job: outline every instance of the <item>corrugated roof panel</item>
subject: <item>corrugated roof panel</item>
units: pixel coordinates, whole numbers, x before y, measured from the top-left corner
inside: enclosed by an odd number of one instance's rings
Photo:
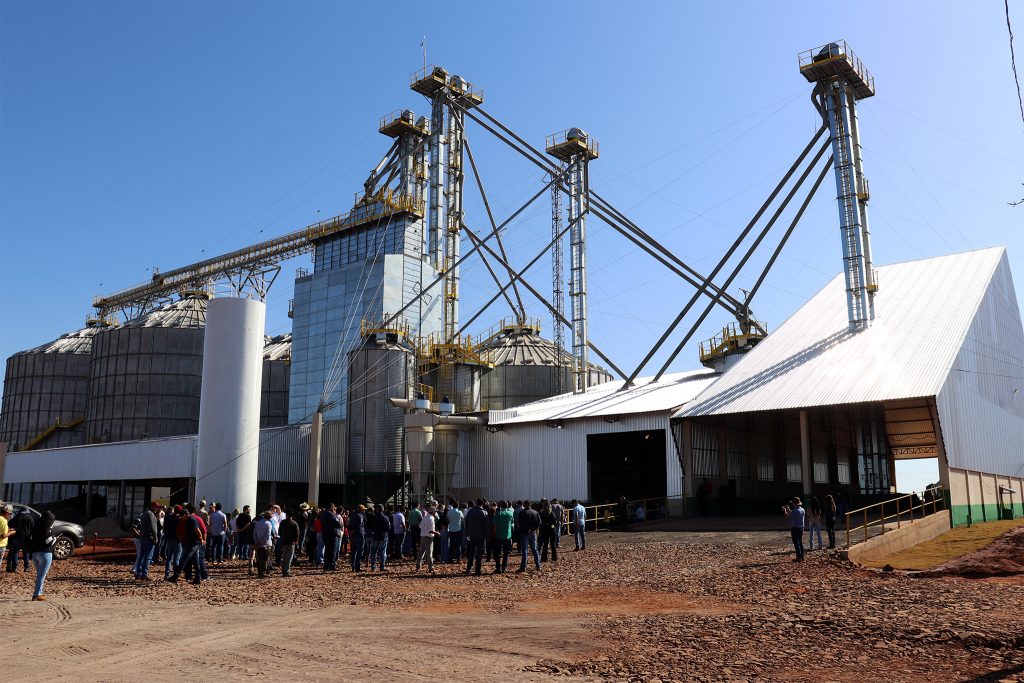
[[[489,411],[489,424],[511,424],[563,419],[631,414],[651,412],[670,411],[686,403],[714,382],[719,375],[710,370],[702,370],[665,374],[656,384],[649,378],[638,378],[628,391],[618,391],[624,382],[616,381],[604,383],[591,388],[584,394],[565,394],[527,404],[508,410]]]
[[[727,371],[719,380],[678,413],[676,417],[738,413],[935,396],[943,384],[1006,248],[997,247],[880,267],[875,321],[869,329],[854,333],[848,330],[844,280],[840,273],[784,323]]]

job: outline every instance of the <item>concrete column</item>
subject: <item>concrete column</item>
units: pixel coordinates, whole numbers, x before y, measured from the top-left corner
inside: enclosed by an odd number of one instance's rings
[[[812,478],[809,428],[809,413],[807,409],[799,411],[800,429],[801,454],[803,493],[805,498],[809,498],[812,493]]]
[[[695,495],[693,470],[692,425],[691,420],[684,420],[681,425],[681,450],[683,461],[683,497],[691,497]]]
[[[317,411],[313,415],[310,434],[310,449],[308,461],[308,478],[307,501],[312,505],[319,502],[321,447],[322,425],[323,417],[321,412]]]

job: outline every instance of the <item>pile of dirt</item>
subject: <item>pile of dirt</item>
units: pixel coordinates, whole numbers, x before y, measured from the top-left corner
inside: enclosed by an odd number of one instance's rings
[[[107,517],[101,517],[90,520],[84,527],[87,540],[91,540],[94,534],[98,534],[99,538],[122,538],[132,535],[124,531],[117,522],[117,521]]]
[[[931,571],[922,573],[931,576],[959,576],[975,578],[1015,576],[1019,575],[1024,576],[1024,527],[1019,527],[1004,534],[984,548],[959,558],[950,561]]]

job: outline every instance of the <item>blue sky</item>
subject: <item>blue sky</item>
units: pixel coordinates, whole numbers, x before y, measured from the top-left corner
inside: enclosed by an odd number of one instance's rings
[[[485,88],[485,108],[538,146],[547,134],[579,124],[600,141],[602,156],[591,165],[591,184],[686,261],[707,273],[813,133],[817,121],[795,58],[800,50],[844,37],[876,76],[878,95],[860,106],[861,137],[872,190],[871,217],[876,263],[886,263],[999,244],[1007,244],[1021,294],[1024,210],[1005,203],[1024,196],[1024,132],[1012,80],[1002,2],[977,2],[895,2],[369,3],[4,2],[0,7],[0,306],[0,357],[39,344],[82,326],[93,296],[147,280],[149,268],[168,269],[302,227],[313,220],[344,212],[389,142],[375,131],[380,116],[402,106],[426,113],[426,101],[408,89],[408,76],[422,64],[420,41],[426,34],[429,59]],[[605,226],[591,221],[589,236],[591,336],[625,368],[635,366],[691,291]],[[780,323],[841,268],[837,215],[830,180],[815,199],[753,306],[770,327]],[[541,186],[536,171],[472,127],[469,137],[499,218]],[[506,241],[518,264],[528,260],[550,234],[548,207],[542,203],[510,227]],[[294,268],[310,264],[304,256],[289,263],[268,298],[268,333],[289,331],[286,313]],[[490,296],[486,272],[477,262],[464,269],[463,307],[467,314]],[[696,340],[710,336],[728,319],[716,313],[677,360],[674,369],[696,368]],[[467,197],[467,222],[479,228],[486,219],[475,191]],[[528,278],[543,292],[551,288],[544,261]],[[1010,5],[1024,34],[1024,2]],[[547,323],[545,311],[535,302],[528,308]],[[485,327],[509,311],[495,308]]]

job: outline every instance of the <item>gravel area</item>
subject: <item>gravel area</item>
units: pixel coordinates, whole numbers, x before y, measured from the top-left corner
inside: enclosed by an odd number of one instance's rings
[[[421,614],[434,622],[483,624],[487,660],[507,672],[506,680],[554,678],[638,681],[771,680],[903,681],[1024,680],[1024,581],[915,576],[857,569],[824,551],[811,552],[804,563],[793,563],[783,537],[766,533],[771,542],[717,543],[683,533],[597,534],[586,552],[561,552],[559,562],[524,574],[465,576],[460,567],[446,566],[435,576],[413,573],[410,562],[393,564],[387,574],[338,572],[329,574],[299,566],[290,578],[251,579],[240,562],[212,568],[212,579],[201,586],[133,581],[127,559],[75,557],[54,567],[47,584],[47,597],[74,610],[74,604],[105,605],[111,610],[141,604],[163,615],[167,610],[264,606],[309,615],[309,624],[317,624],[316,612],[344,606],[365,616],[361,627],[388,639],[398,624],[413,623]],[[0,577],[0,608],[28,602],[32,573]],[[502,633],[528,627],[549,634],[544,646],[512,651]],[[481,680],[485,670],[461,669],[460,680]]]

